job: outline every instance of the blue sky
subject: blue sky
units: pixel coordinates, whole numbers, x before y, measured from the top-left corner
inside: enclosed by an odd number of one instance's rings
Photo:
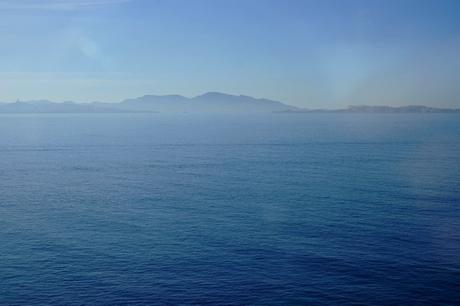
[[[117,102],[125,98],[151,94],[178,94],[193,96],[208,91],[217,91],[276,99],[297,106],[333,108],[356,104],[387,105],[420,104],[460,108],[460,1],[454,0],[317,0],[48,0],[0,0],[0,101],[38,99]]]

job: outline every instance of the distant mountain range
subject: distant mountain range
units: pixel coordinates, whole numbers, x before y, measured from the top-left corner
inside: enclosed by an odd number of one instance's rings
[[[286,111],[299,111],[302,109],[276,101],[265,99],[257,99],[252,97],[241,95],[232,95],[215,92],[209,92],[192,98],[188,98],[178,95],[170,95],[164,96],[148,95],[138,98],[125,100],[116,106],[120,110],[147,112],[151,111],[164,112],[263,112]]]
[[[300,108],[288,105],[281,102],[262,98],[260,99],[242,95],[233,95],[216,92],[210,92],[191,98],[178,95],[147,95],[137,98],[125,100],[119,103],[105,103],[101,102],[79,103],[69,101],[58,103],[46,100],[24,101],[19,101],[12,103],[0,103],[0,113],[113,113],[136,112],[157,112],[166,113],[170,112],[193,113],[258,113],[262,112],[287,113],[293,113],[297,114],[304,113],[460,113],[460,109],[451,109],[435,108],[423,106],[406,106],[400,107],[378,106],[351,106],[346,109],[327,110],[321,109],[308,109]]]
[[[265,99],[259,99],[242,95],[232,95],[215,92],[210,92],[205,94],[191,98],[178,95],[166,95],[162,96],[154,95],[147,95],[137,98],[125,100],[119,103],[104,103],[100,102],[82,103],[77,103],[70,101],[59,103],[52,102],[47,100],[27,101],[19,101],[12,103],[0,103],[0,113],[76,113],[145,112],[215,112],[249,113],[258,112],[302,111],[302,109],[295,107],[276,101]]]

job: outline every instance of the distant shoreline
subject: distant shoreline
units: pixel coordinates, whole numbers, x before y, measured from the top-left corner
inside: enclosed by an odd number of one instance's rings
[[[17,113],[31,114],[42,113],[243,113],[247,114],[262,113],[295,114],[330,113],[460,113],[460,109],[431,107],[422,105],[410,105],[397,107],[387,106],[352,105],[344,109],[309,109],[292,106],[278,101],[241,95],[234,95],[216,92],[209,92],[198,96],[190,98],[178,95],[147,95],[132,99],[127,99],[117,103],[96,102],[80,103],[69,101],[59,103],[46,100],[20,101],[9,103],[0,103],[0,114]]]
[[[144,114],[167,115],[226,115],[271,115],[269,114],[278,115],[296,115],[300,116],[305,115],[372,115],[424,115],[449,114],[456,115],[460,114],[460,111],[450,111],[428,112],[363,112],[319,111],[314,111],[292,112],[288,111],[268,112],[251,113],[231,112],[164,112],[132,111],[128,111],[84,112],[64,112],[66,111],[54,112],[0,112],[0,116],[5,115],[66,115],[64,114],[73,115],[91,115],[108,114],[115,115],[119,114],[123,115],[130,114]]]

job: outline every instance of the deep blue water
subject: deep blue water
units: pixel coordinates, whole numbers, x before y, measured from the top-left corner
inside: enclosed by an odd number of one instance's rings
[[[428,304],[452,305],[460,302],[460,116],[446,114],[376,115],[327,114],[238,116],[210,115],[109,114],[70,115],[0,115],[0,304],[80,305],[147,304],[315,304],[417,305]]]

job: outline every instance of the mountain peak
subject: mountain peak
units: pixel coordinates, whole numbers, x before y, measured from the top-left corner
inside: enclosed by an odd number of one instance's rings
[[[210,91],[211,92],[207,92],[201,95],[196,96],[195,98],[214,98],[231,97],[237,97],[234,95],[218,92]]]

